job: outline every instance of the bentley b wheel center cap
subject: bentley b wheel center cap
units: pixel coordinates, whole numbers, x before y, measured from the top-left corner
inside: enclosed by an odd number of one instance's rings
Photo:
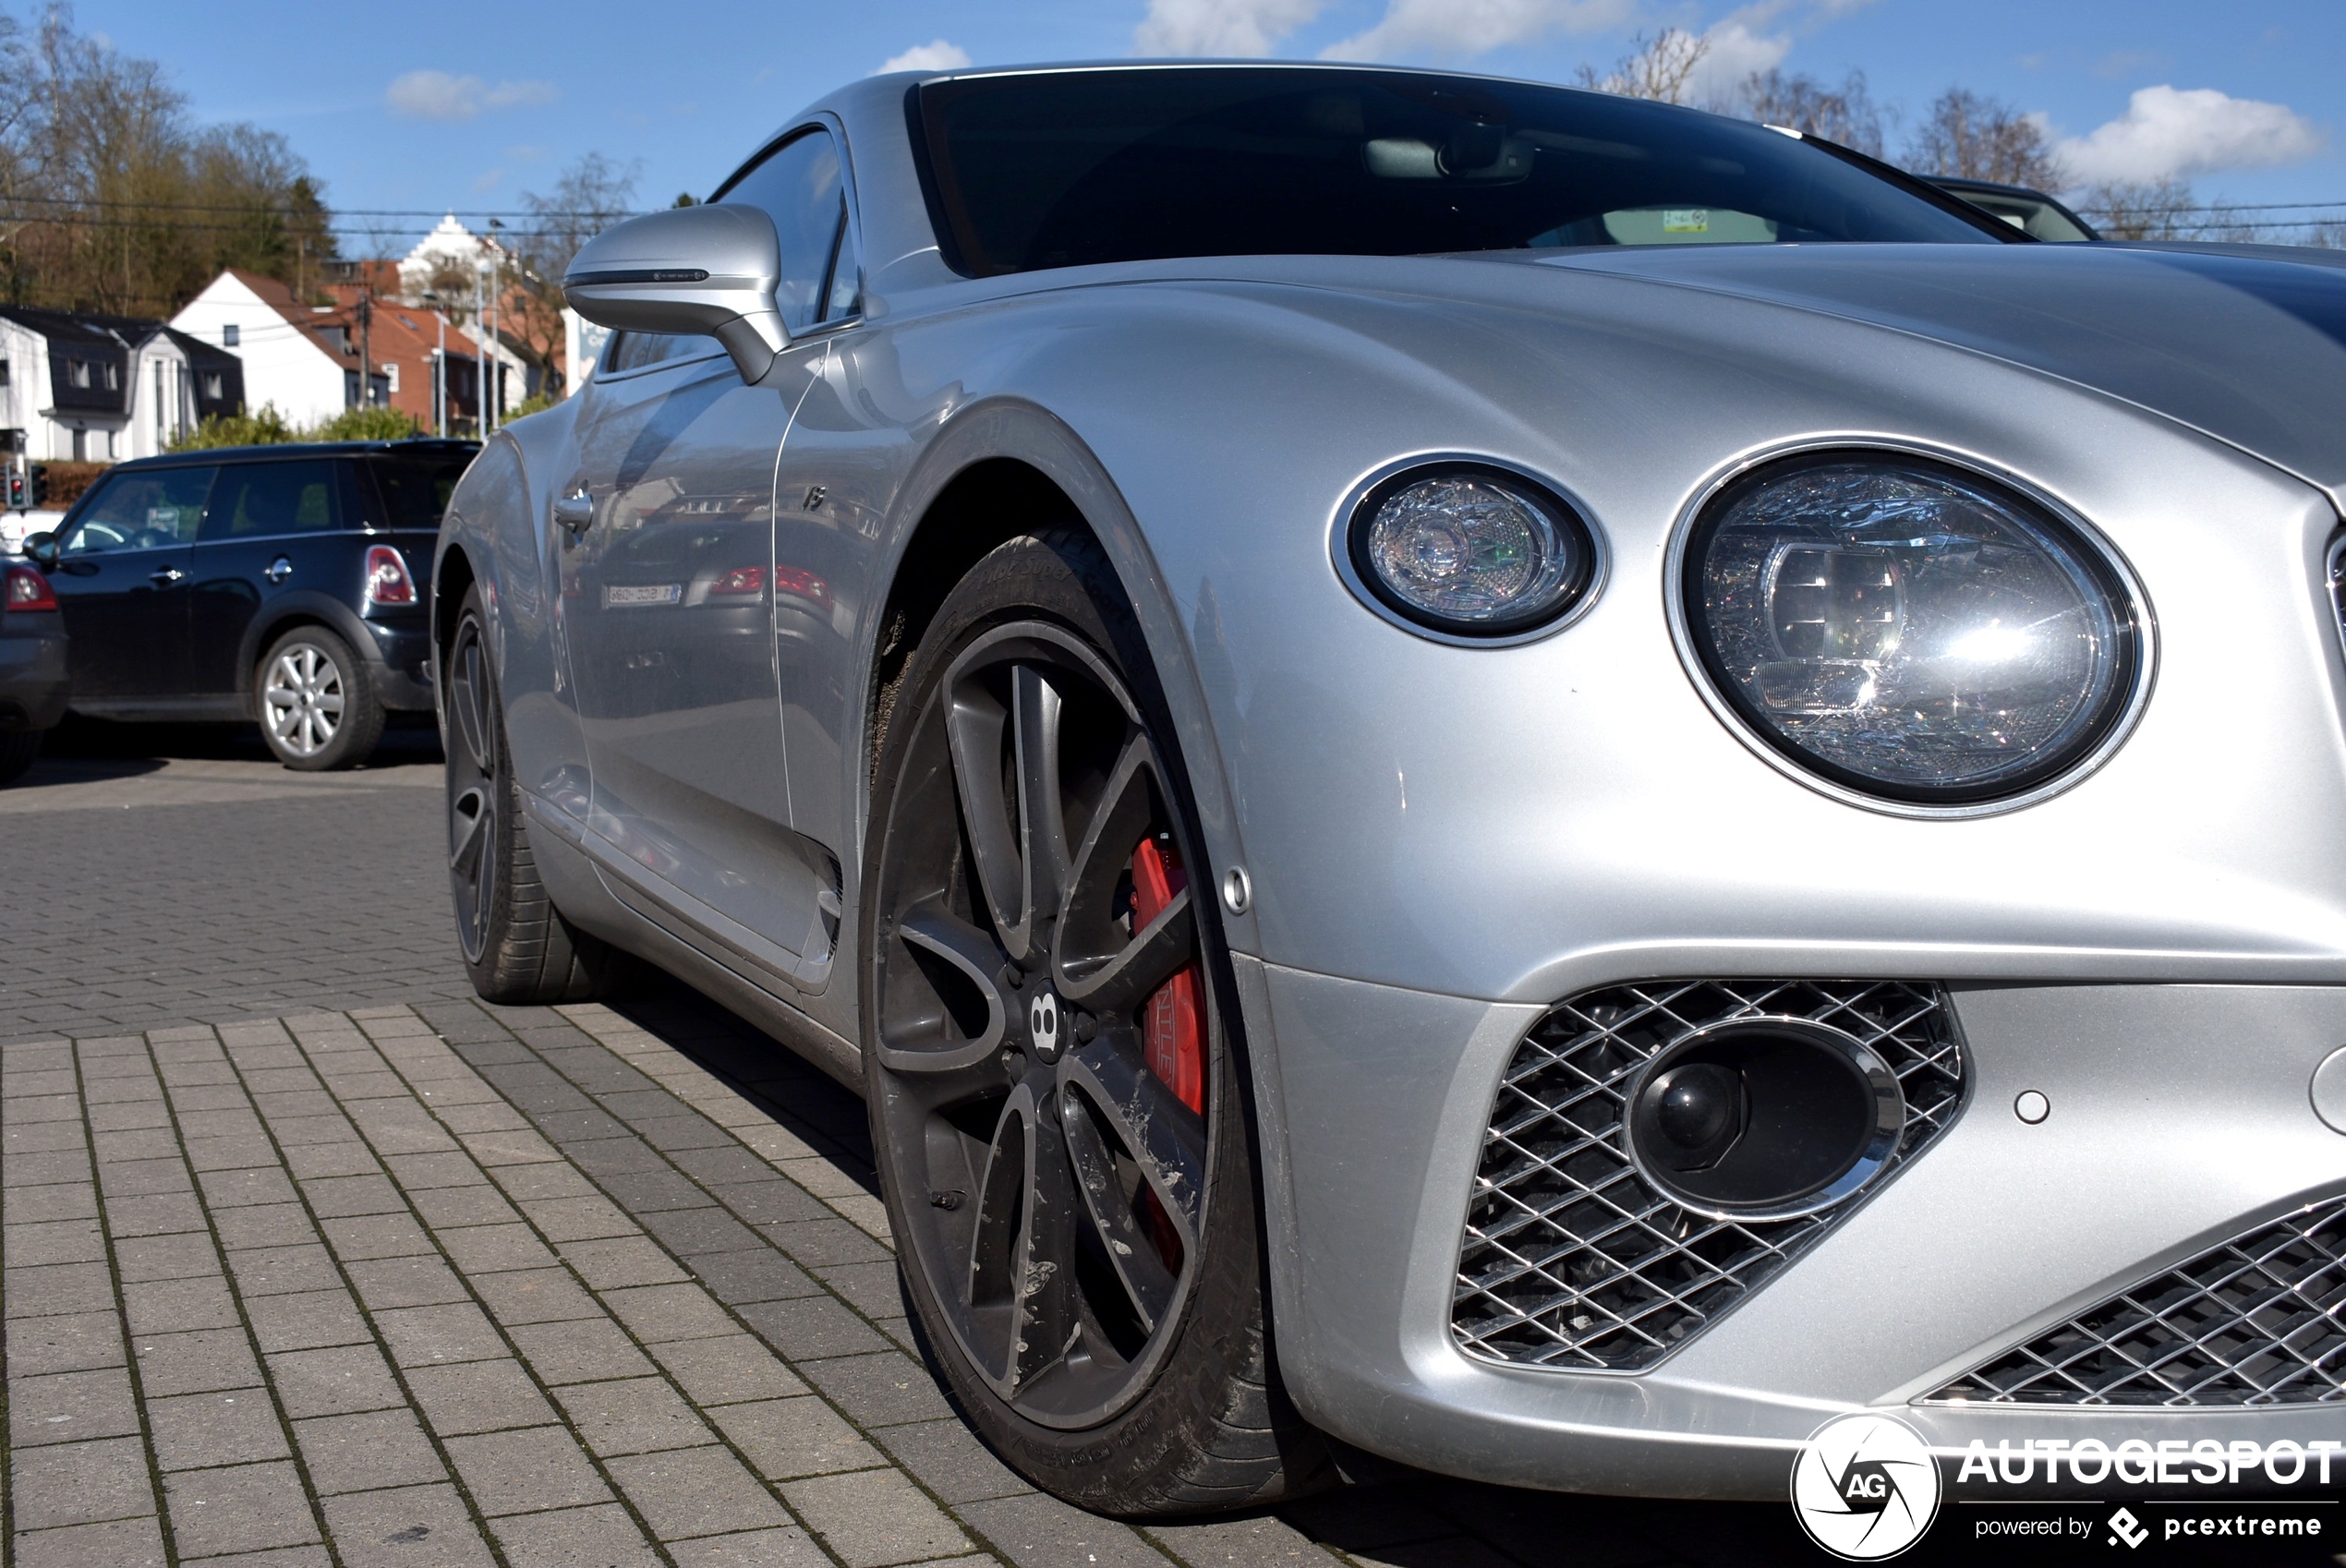
[[[1031,1040],[1037,1056],[1046,1064],[1055,1062],[1060,1054],[1062,1043],[1063,1013],[1054,990],[1046,986],[1036,992],[1030,1002],[1028,1021]]]

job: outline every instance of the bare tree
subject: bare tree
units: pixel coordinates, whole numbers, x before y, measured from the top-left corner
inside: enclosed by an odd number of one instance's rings
[[[2091,188],[2078,210],[2090,219],[2106,238],[2130,240],[2171,240],[2196,236],[2196,200],[2188,184],[2171,178],[2154,182],[2106,182]]]
[[[572,257],[589,238],[631,213],[639,164],[623,165],[591,151],[568,167],[547,192],[525,194],[521,200],[532,216],[505,239],[513,259],[505,274],[501,333],[543,369],[545,392],[557,396],[562,388],[560,356],[564,339],[561,279]]]
[[[1772,69],[1749,75],[1714,108],[1768,125],[1780,126],[1816,136],[1876,158],[1882,154],[1885,114],[1872,102],[1864,72],[1853,69],[1838,89],[1830,89],[1812,77]]]
[[[1924,175],[1973,178],[2046,190],[2061,190],[2069,181],[2050,145],[2042,118],[2019,112],[2001,101],[1953,87],[1932,103],[1929,115],[1906,144],[1904,162],[1908,168]]]
[[[1686,103],[1693,75],[1710,51],[1706,38],[1673,26],[1649,40],[1642,32],[1632,39],[1636,50],[1617,61],[1610,72],[1601,74],[1592,66],[1581,66],[1576,78],[1580,87],[1609,93],[1671,103]]]
[[[320,188],[281,137],[245,124],[200,127],[157,63],[127,55],[76,30],[71,9],[59,3],[41,13],[30,30],[0,17],[0,283],[16,301],[139,315],[168,315],[224,266],[240,266],[294,280],[306,265],[333,256],[333,239]]]

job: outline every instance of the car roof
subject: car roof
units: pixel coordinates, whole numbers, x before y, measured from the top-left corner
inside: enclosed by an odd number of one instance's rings
[[[257,460],[342,455],[389,454],[424,456],[469,456],[478,452],[480,442],[464,440],[424,438],[396,440],[367,440],[320,442],[292,442],[218,448],[202,448],[125,461],[113,465],[112,472],[216,462],[226,459]]]

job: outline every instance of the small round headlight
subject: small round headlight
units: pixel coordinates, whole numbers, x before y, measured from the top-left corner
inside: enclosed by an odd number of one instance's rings
[[[1953,806],[2018,795],[2075,766],[2110,734],[2135,692],[2142,662],[2140,616],[2110,561],[2046,509],[1975,474],[1924,459],[1873,452],[1806,457],[1762,468],[1725,488],[1706,508],[1688,539],[1680,583],[1691,642],[1720,694],[1760,737],[1827,779],[1892,800]]]
[[[1378,601],[1405,619],[1435,631],[1464,636],[1506,636],[1554,621],[1583,597],[1594,573],[1593,537],[1569,507],[1543,488],[1504,469],[1462,464],[1445,464],[1407,471],[1370,489],[1352,514],[1348,541],[1353,572]]]

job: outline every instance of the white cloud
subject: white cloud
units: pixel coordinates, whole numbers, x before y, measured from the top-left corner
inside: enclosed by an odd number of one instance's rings
[[[1279,41],[1316,18],[1326,0],[1151,0],[1147,15],[1134,31],[1134,53],[1145,56],[1228,56],[1257,57],[1270,54]]]
[[[2073,176],[2081,181],[2150,181],[2228,170],[2274,166],[2298,162],[2320,151],[2327,138],[2322,128],[2281,104],[2237,99],[2212,89],[2183,90],[2162,84],[2135,90],[2125,114],[2083,137],[2062,139],[2057,151]]]
[[[928,43],[913,47],[886,60],[875,74],[885,74],[901,71],[943,71],[965,68],[972,64],[971,56],[961,48],[939,37]]]
[[[554,84],[540,80],[503,81],[491,87],[477,77],[457,77],[437,70],[417,70],[402,75],[391,83],[385,93],[386,103],[395,112],[417,118],[448,121],[470,120],[484,111],[519,106],[539,106],[554,103],[560,94]]]
[[[1752,73],[1766,72],[1781,65],[1793,47],[1790,36],[1756,34],[1743,21],[1731,19],[1717,24],[1702,35],[1706,52],[1689,75],[1685,102],[1700,105],[1733,94]]]
[[[1323,50],[1324,58],[1378,60],[1414,56],[1470,57],[1505,46],[1528,43],[1553,32],[1597,32],[1626,24],[1636,16],[1636,0],[1388,0],[1385,15],[1373,28]]]

